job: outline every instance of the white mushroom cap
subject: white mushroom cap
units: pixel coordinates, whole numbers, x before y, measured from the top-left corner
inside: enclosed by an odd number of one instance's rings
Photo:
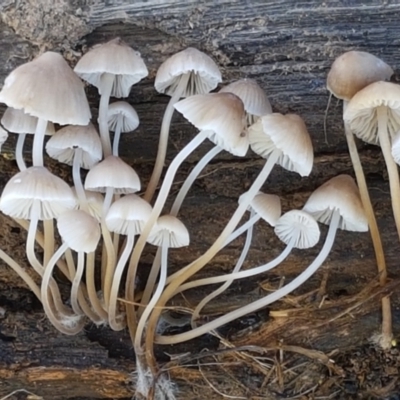
[[[140,190],[140,180],[137,174],[132,167],[131,167],[121,159],[115,156],[108,156],[102,161],[90,169],[85,180],[85,189],[88,190],[102,192],[106,192],[106,188],[113,188],[115,194],[121,194],[134,193]]]
[[[240,139],[244,133],[246,124],[244,107],[242,101],[236,96],[230,93],[212,93],[214,94],[198,95],[192,96],[178,102],[174,106],[182,115],[198,129],[209,133],[208,137],[217,145],[228,151],[239,143]]]
[[[179,82],[181,75],[192,72],[186,89],[183,93],[181,97],[188,97],[197,94],[205,94],[216,88],[222,80],[221,74],[215,62],[207,55],[194,48],[190,47],[175,54],[166,60],[158,69],[155,81],[155,88],[158,92],[167,94],[172,96]]]
[[[7,131],[0,127],[0,152],[1,150],[1,146],[4,144],[8,137],[8,133]]]
[[[281,153],[277,163],[287,170],[296,172],[303,176],[308,176],[312,170],[313,164],[313,149],[310,137],[304,122],[300,116],[293,114],[282,115],[278,113],[274,113],[269,115],[263,116],[254,124],[249,129],[249,139],[252,150],[264,158],[268,158],[270,154],[278,149]]]
[[[265,92],[259,85],[255,80],[246,78],[233,82],[226,86],[222,88],[219,92],[229,92],[234,94],[239,97],[242,101],[244,105],[245,111],[252,116],[258,117],[272,113],[272,108],[267,96]]]
[[[392,68],[379,58],[369,53],[361,51],[348,51],[336,58],[332,65],[327,77],[327,89],[336,97],[343,100],[350,101],[354,95],[365,87],[374,82],[388,80],[393,73]]]
[[[8,181],[4,188],[0,201],[0,210],[5,214],[18,219],[31,219],[31,213],[34,202],[40,202],[39,220],[46,220],[56,218],[61,214],[76,207],[76,198],[68,185],[63,180],[49,172],[45,167],[31,167],[18,173]]]
[[[2,125],[10,132],[20,134],[33,134],[35,133],[38,120],[39,119],[23,112],[22,110],[18,110],[11,107],[7,107],[6,111],[5,111],[1,120]],[[54,126],[52,122],[48,122],[46,129],[46,135],[53,135],[55,132]]]
[[[93,217],[87,213],[81,210],[71,210],[73,211],[68,211],[60,215],[57,221],[57,227],[62,239],[68,246],[68,247],[77,252],[82,252],[89,253],[95,251],[100,239],[101,233],[98,221]]]
[[[91,49],[79,60],[74,69],[75,73],[83,79],[98,88],[99,93],[102,94],[103,90],[102,81],[102,74],[107,73],[115,75],[111,96],[118,98],[124,97],[128,97],[132,86],[148,75],[148,70],[139,52],[134,50],[119,38],[116,38],[106,43],[95,46]]]
[[[396,132],[398,133],[394,136],[392,143],[392,149],[391,153],[394,160],[399,166],[400,164],[400,132]]]
[[[71,124],[78,125],[87,125],[90,121],[91,115],[83,84],[81,80],[74,73],[61,55],[53,52],[46,52],[33,60],[18,67],[9,74],[0,93],[0,101],[13,108],[20,109],[32,116],[63,125]]]
[[[339,224],[340,229],[363,232],[368,231],[368,222],[362,205],[358,188],[354,180],[351,176],[342,174],[335,177],[327,181],[313,192],[307,201],[303,209],[312,215],[318,221],[325,224],[329,224],[334,211],[338,210],[341,216]]]
[[[88,209],[89,214],[93,217],[98,221],[100,222],[102,218],[103,205],[104,199],[103,195],[101,193],[92,191],[84,190]],[[79,200],[77,196],[75,187],[70,187],[73,192],[75,196],[78,203],[78,208],[81,209],[82,204],[79,204]]]
[[[373,144],[379,144],[378,131],[378,122],[376,110],[377,106],[386,106],[388,122],[387,127],[389,134],[393,137],[396,132],[400,130],[400,85],[392,83],[380,81],[371,84],[355,94],[347,106],[343,117],[345,122],[349,124],[351,131],[358,137],[364,141]]]
[[[123,101],[119,101],[110,104],[108,108],[108,122],[109,130],[115,132],[118,120],[122,120],[121,131],[122,133],[131,132],[135,130],[139,125],[139,118],[137,113],[133,107],[128,103]]]
[[[262,219],[266,221],[269,225],[274,226],[281,215],[281,204],[279,196],[275,195],[259,192],[252,200],[249,205],[249,209],[253,209]],[[244,201],[247,194],[245,191],[239,198],[239,204]]]
[[[69,125],[56,132],[49,140],[46,145],[46,151],[50,157],[62,163],[73,165],[75,153],[78,148],[82,150],[81,168],[90,169],[92,166],[100,161],[102,157],[102,147],[100,138],[95,128],[91,122],[88,126],[73,125]]]
[[[106,217],[106,224],[108,229],[112,232],[125,235],[131,234],[136,235],[140,234],[152,211],[151,205],[146,201],[140,197],[134,194],[129,194],[115,201],[108,210]]]
[[[305,249],[315,246],[318,242],[320,237],[320,230],[318,224],[312,216],[304,211],[296,210],[291,210],[280,217],[275,226],[275,233],[281,241],[288,245],[293,238],[295,241],[294,248]]]
[[[161,247],[166,240],[168,248],[175,248],[187,246],[189,245],[190,240],[188,231],[184,224],[177,218],[171,215],[165,215],[158,218],[157,222],[152,229],[148,238],[147,241],[153,245]]]

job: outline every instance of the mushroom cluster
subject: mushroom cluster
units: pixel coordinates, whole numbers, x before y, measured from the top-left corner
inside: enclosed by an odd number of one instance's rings
[[[0,100],[8,107],[1,120],[0,141],[5,142],[9,131],[18,135],[15,157],[20,171],[4,186],[0,201],[0,210],[27,230],[26,255],[37,276],[36,280],[0,249],[0,258],[16,271],[42,302],[46,314],[54,327],[65,334],[74,335],[81,331],[88,319],[98,325],[107,325],[115,331],[128,327],[136,352],[139,371],[157,373],[152,347],[155,342],[165,344],[182,342],[213,330],[234,319],[264,307],[293,291],[317,271],[329,254],[338,229],[363,232],[370,226],[383,285],[386,277],[382,247],[352,133],[368,142],[381,145],[389,173],[393,200],[400,196],[396,163],[400,158],[400,88],[384,81],[393,71],[382,61],[367,53],[351,52],[336,60],[328,77],[328,90],[344,101],[345,130],[361,195],[352,177],[343,175],[332,178],[313,193],[302,210],[291,210],[281,215],[280,197],[260,192],[275,164],[304,178],[310,174],[313,166],[313,147],[306,125],[299,115],[274,113],[266,94],[254,80],[244,79],[232,83],[213,93],[222,79],[219,69],[209,56],[193,48],[188,48],[167,59],[159,68],[155,81],[156,90],[171,97],[162,120],[157,158],[149,184],[141,197],[141,181],[136,171],[118,156],[121,133],[134,131],[139,125],[139,116],[131,105],[121,100],[110,103],[110,98],[127,98],[133,85],[149,74],[139,53],[118,38],[90,49],[72,70],[60,54],[47,52],[15,69],[6,79],[0,94]],[[237,208],[215,242],[197,259],[174,274],[168,272],[169,249],[189,245],[189,232],[178,215],[188,191],[205,166],[220,152],[226,151],[237,157],[244,157],[250,149],[266,161],[249,189],[239,199]],[[236,280],[263,273],[279,266],[295,247],[304,250],[316,245],[321,237],[318,222],[330,225],[325,242],[316,259],[288,284],[259,300],[202,325],[198,325],[198,318],[205,305],[223,292]],[[203,299],[193,312],[191,331],[169,336],[156,335],[157,323],[167,302],[175,295],[191,288],[218,283],[224,284]],[[277,236],[286,246],[279,256],[258,266],[242,270],[252,242],[254,226],[263,220],[273,227]],[[244,247],[231,273],[204,279],[193,277],[225,247],[241,234],[247,234]],[[170,164],[161,183],[160,179],[165,159],[172,116],[175,110],[198,130],[198,134],[182,148]],[[183,162],[208,139],[215,145],[190,172],[168,211],[164,209],[176,174]],[[135,275],[146,243],[158,247],[144,292],[137,293]],[[72,167],[73,188],[51,172],[44,164],[44,148],[50,157]],[[100,100],[97,124],[92,121],[83,81],[98,88]],[[69,300],[64,297],[53,272],[57,267],[70,282]],[[24,158],[24,140],[27,134],[34,135],[31,167]],[[384,308],[385,344],[391,338],[390,305],[387,298]],[[154,382],[143,374],[139,390],[146,396]],[[345,62],[364,70],[345,75]],[[395,218],[400,235],[400,212],[393,201]],[[54,224],[63,242],[55,243]],[[247,211],[249,220],[237,227]],[[36,244],[43,248],[43,257],[38,256]],[[89,170],[82,181],[81,169]],[[126,298],[124,304],[117,301],[119,296]],[[44,146],[45,135],[51,136]],[[112,144],[110,131],[115,132]]]

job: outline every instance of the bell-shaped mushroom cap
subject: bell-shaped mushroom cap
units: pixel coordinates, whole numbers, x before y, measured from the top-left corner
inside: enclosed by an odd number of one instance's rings
[[[73,165],[75,153],[77,149],[82,149],[82,156],[80,166],[85,169],[90,169],[95,164],[101,160],[102,156],[102,147],[100,138],[95,128],[91,122],[88,126],[73,125],[69,125],[56,132],[49,140],[46,145],[46,151],[50,157],[62,163]]]
[[[397,133],[393,139],[392,144],[392,156],[395,162],[399,165],[400,165],[400,132],[397,132]]]
[[[133,107],[128,103],[123,101],[119,101],[110,104],[108,108],[108,122],[109,130],[115,132],[119,119],[121,122],[121,133],[131,132],[135,130],[139,125],[139,118],[137,113]]]
[[[1,146],[4,144],[8,137],[8,135],[7,131],[0,127],[0,152],[1,150]]]
[[[359,138],[366,142],[373,144],[379,144],[378,131],[378,122],[376,110],[377,106],[386,106],[388,122],[387,127],[389,134],[393,137],[400,128],[400,86],[396,84],[387,82],[380,81],[371,84],[360,91],[355,95],[348,104],[344,113],[344,121],[349,124],[351,131]]]
[[[85,180],[85,189],[91,191],[106,192],[107,188],[113,188],[115,194],[121,194],[134,193],[140,190],[140,180],[137,174],[132,167],[131,167],[121,159],[115,156],[108,156],[102,161],[90,169]]]
[[[208,137],[217,145],[227,150],[237,145],[245,130],[245,113],[243,103],[237,96],[230,93],[212,93],[214,94],[198,95],[192,96],[178,102],[174,106],[181,114],[199,130],[209,132]]]
[[[336,97],[348,101],[358,92],[370,84],[379,81],[388,80],[393,73],[392,68],[379,58],[369,53],[361,51],[349,51],[336,58],[332,65],[327,78],[327,89]]]
[[[71,210],[60,215],[57,221],[57,227],[62,239],[68,246],[68,247],[77,252],[82,252],[89,253],[95,251],[100,239],[101,233],[98,221],[93,217],[87,213],[81,210]]]
[[[91,114],[82,82],[71,69],[61,55],[53,52],[46,52],[33,60],[18,67],[9,74],[0,93],[0,101],[13,108],[20,109],[32,116],[63,125],[71,124],[78,125],[86,125],[90,122]]]
[[[38,120],[37,118],[25,113],[21,110],[18,110],[11,107],[8,107],[4,113],[1,122],[5,129],[6,129],[10,132],[20,134],[33,134],[35,133]],[[54,126],[52,122],[48,122],[46,129],[46,135],[53,135],[55,132]]]
[[[272,152],[278,149],[281,153],[277,163],[287,170],[296,172],[303,176],[308,176],[312,170],[313,162],[313,149],[310,137],[304,122],[300,116],[293,114],[282,115],[278,113],[274,113],[262,117],[254,124],[249,129],[249,137],[250,145],[253,151],[262,157],[267,159]]]
[[[0,210],[5,214],[17,219],[31,219],[33,204],[37,202],[40,204],[38,219],[45,220],[56,218],[61,214],[76,207],[76,199],[70,187],[63,180],[49,172],[45,167],[31,167],[18,173],[8,181],[4,188],[0,201]]]
[[[102,74],[107,73],[115,75],[111,96],[118,98],[124,97],[128,97],[132,86],[148,75],[148,70],[139,52],[134,50],[119,38],[116,38],[106,43],[95,46],[91,49],[79,60],[74,69],[75,73],[83,79],[98,88],[99,93],[102,94],[103,90],[102,81]]]
[[[158,218],[157,222],[152,229],[148,238],[147,242],[160,247],[166,242],[167,247],[172,248],[184,247],[189,245],[190,240],[188,231],[184,224],[180,220],[174,216],[170,215],[164,215]]]
[[[259,192],[251,201],[249,205],[249,209],[253,209],[262,219],[266,221],[269,225],[274,226],[281,215],[281,204],[279,196]],[[239,198],[239,204],[244,201],[247,194],[245,191]]]
[[[275,226],[275,233],[281,241],[288,245],[293,240],[295,240],[294,248],[305,249],[315,246],[318,242],[320,237],[320,230],[318,224],[312,216],[304,211],[296,210],[291,210],[280,217]]]
[[[112,232],[125,235],[131,234],[136,235],[140,234],[152,211],[151,205],[146,201],[140,197],[134,194],[129,194],[115,201],[108,210],[106,217],[106,224],[108,229]]]
[[[169,58],[159,67],[155,80],[155,88],[158,92],[167,94],[172,96],[179,82],[181,75],[187,73],[191,73],[187,86],[181,97],[187,97],[199,94],[205,94],[216,88],[222,80],[221,74],[215,62],[207,55],[194,48],[190,47],[175,54]]]
[[[84,190],[89,214],[93,217],[98,221],[100,222],[102,218],[103,205],[104,199],[103,195],[101,193],[92,191]],[[82,205],[79,203],[79,199],[77,197],[76,191],[75,187],[71,187],[72,190],[76,198],[76,200],[78,204],[78,209],[81,209]]]
[[[231,83],[220,90],[219,93],[225,92],[229,92],[234,94],[239,97],[242,101],[244,105],[245,111],[250,115],[258,117],[272,113],[271,105],[265,92],[264,91],[255,80],[246,78]]]
[[[338,226],[343,230],[364,232],[368,230],[368,223],[361,201],[358,187],[351,176],[342,174],[335,177],[326,182],[314,191],[309,198],[304,206],[303,210],[311,214],[318,221],[325,224],[329,224],[335,210],[339,211],[341,218]]]

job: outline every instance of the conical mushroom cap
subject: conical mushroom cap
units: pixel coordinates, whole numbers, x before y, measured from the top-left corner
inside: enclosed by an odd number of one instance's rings
[[[119,101],[110,104],[108,108],[108,125],[110,131],[115,132],[119,119],[121,122],[121,133],[131,132],[135,130],[139,125],[139,118],[137,113],[133,107],[128,103],[123,101]]]
[[[189,233],[187,229],[183,223],[177,218],[171,215],[165,215],[158,218],[157,222],[151,231],[147,241],[153,245],[161,247],[166,240],[166,242],[168,247],[173,248],[188,246],[190,241],[189,237]]]
[[[214,94],[198,95],[192,96],[178,102],[174,106],[181,114],[199,130],[209,132],[208,137],[216,144],[228,151],[237,145],[245,131],[245,113],[242,101],[236,96],[230,93],[212,93]]]
[[[261,88],[255,80],[251,79],[242,79],[231,83],[220,90],[219,93],[228,92],[232,93],[239,97],[242,101],[244,105],[245,110],[249,115],[254,117],[258,117],[272,113],[272,108],[267,96],[263,89]]]
[[[304,211],[296,210],[291,210],[280,217],[275,226],[275,233],[281,241],[287,244],[294,239],[295,241],[294,248],[305,249],[313,247],[318,243],[320,236],[320,231],[318,224],[312,216]]]
[[[148,70],[139,52],[134,50],[119,38],[116,38],[106,43],[95,46],[91,49],[79,60],[74,69],[75,73],[83,79],[98,88],[99,93],[102,94],[103,90],[102,81],[102,75],[105,73],[115,75],[111,96],[118,98],[124,97],[128,97],[132,86],[148,75]]]
[[[77,149],[82,150],[81,168],[90,169],[92,166],[100,161],[102,157],[102,148],[100,138],[92,123],[86,126],[74,125],[69,125],[57,131],[49,140],[46,144],[46,151],[50,157],[62,163],[73,165],[75,154]]]
[[[5,214],[17,219],[31,219],[33,203],[38,202],[40,206],[39,211],[39,220],[46,220],[56,218],[61,214],[76,207],[76,199],[70,187],[60,178],[52,174],[44,167],[31,167],[18,173],[8,181],[3,191],[0,201],[0,210]]]
[[[262,117],[254,124],[249,128],[249,139],[252,150],[264,158],[268,158],[270,154],[278,149],[281,153],[277,163],[287,170],[296,172],[303,176],[308,176],[312,170],[313,162],[313,149],[311,140],[306,127],[302,118],[294,114],[283,115],[278,113],[274,113]]]
[[[360,91],[352,98],[348,104],[344,113],[344,121],[349,124],[351,131],[359,138],[366,142],[373,144],[379,144],[378,131],[378,122],[376,109],[379,105],[387,107],[387,116],[388,120],[387,127],[389,134],[393,137],[400,128],[400,85],[392,83],[380,81],[371,84]]]
[[[115,201],[110,207],[106,216],[106,223],[107,227],[110,231],[125,235],[131,234],[136,235],[141,233],[144,225],[147,221],[152,211],[151,205],[146,201],[140,197],[134,194],[129,194]]]
[[[182,75],[186,73],[191,73],[187,86],[181,97],[185,98],[191,96],[198,94],[205,94],[216,88],[218,83],[222,81],[221,74],[215,62],[207,55],[194,48],[190,47],[175,54],[167,59],[158,69],[155,81],[155,89],[161,93],[165,93],[172,96],[177,86]]]
[[[95,251],[100,239],[101,233],[98,221],[93,217],[87,213],[81,210],[71,210],[60,215],[57,221],[57,227],[61,237],[66,244],[73,250],[77,252],[82,252],[89,253]]]
[[[314,191],[309,198],[304,206],[303,210],[311,214],[318,221],[325,224],[329,224],[335,210],[338,210],[341,216],[339,226],[343,230],[364,232],[368,230],[368,222],[362,205],[358,188],[354,180],[351,176],[342,174],[330,179]]]
[[[134,193],[140,190],[140,181],[139,177],[132,167],[131,167],[121,159],[115,156],[108,156],[102,161],[90,169],[85,180],[85,189],[88,190],[102,192],[106,192],[106,188],[113,188],[115,194],[123,194]]]
[[[63,125],[86,125],[90,122],[91,114],[82,82],[71,69],[61,55],[53,52],[46,52],[33,60],[18,67],[9,74],[0,93],[0,101],[13,108],[22,110],[32,116]]]
[[[393,73],[392,68],[379,58],[369,53],[361,51],[349,51],[336,58],[328,74],[327,81],[327,89],[336,97],[348,101],[358,92],[370,84],[379,81],[388,80]]]

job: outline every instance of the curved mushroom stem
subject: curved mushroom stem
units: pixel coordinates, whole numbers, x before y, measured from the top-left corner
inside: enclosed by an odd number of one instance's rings
[[[112,239],[111,234],[107,228],[103,217],[101,224],[101,229],[107,257],[106,256],[107,261],[105,269],[105,273],[103,285],[104,297],[105,305],[107,311],[109,307],[109,301],[114,273],[116,265],[116,256]]]
[[[68,248],[68,245],[64,242],[54,254],[47,265],[44,273],[41,288],[42,303],[47,316],[52,324],[61,332],[68,335],[74,335],[80,332],[84,325],[84,320],[81,316],[64,313],[58,310],[58,314],[60,314],[60,319],[58,318],[50,305],[48,294],[49,294],[48,288],[51,283],[53,269],[57,261]]]
[[[121,133],[122,123],[123,120],[122,117],[117,119],[117,122],[114,134],[113,145],[113,153],[111,153],[115,156],[119,156],[119,145]]]
[[[83,185],[81,176],[80,171],[82,160],[82,149],[78,148],[75,151],[74,156],[72,172],[73,180],[74,185],[77,196],[79,203],[79,208],[84,211],[88,213],[88,207],[86,194]]]
[[[114,75],[109,73],[105,73],[101,75],[102,93],[100,99],[98,121],[100,134],[103,150],[104,158],[112,154],[110,137],[109,133],[108,124],[108,111],[109,101],[114,81]]]
[[[228,223],[220,235],[210,248],[200,257],[188,266],[184,272],[173,281],[169,285],[164,291],[148,321],[148,325],[146,337],[146,354],[149,366],[155,372],[156,369],[154,361],[153,349],[154,335],[158,319],[161,312],[166,303],[180,285],[204,267],[218,252],[223,246],[226,240],[239,222],[251,201],[261,188],[281,154],[280,150],[275,150],[270,155],[264,166],[248,191],[245,197],[238,207]]]
[[[38,118],[38,120],[34,137],[33,141],[32,158],[33,162],[33,166],[43,166],[43,147],[44,139],[48,121],[41,118]]]
[[[44,220],[43,222],[44,236],[44,250],[43,265],[46,266],[48,262],[54,253],[55,245],[54,228],[54,224],[53,219],[49,220]]]
[[[116,266],[112,283],[109,300],[108,311],[108,319],[110,327],[115,331],[119,331],[125,328],[126,324],[119,315],[121,321],[117,321],[117,301],[120,285],[122,275],[134,245],[134,235],[130,233],[127,236],[127,241]]]
[[[223,150],[220,146],[215,146],[201,158],[185,180],[176,197],[171,209],[170,215],[177,216],[184,200],[189,190],[193,184],[196,179],[209,162]]]
[[[82,310],[78,303],[78,297],[79,285],[80,285],[84,270],[85,264],[85,256],[84,252],[80,251],[79,251],[77,255],[78,257],[77,263],[77,267],[75,273],[72,283],[71,294],[71,306],[74,312],[79,315],[82,314]]]
[[[207,137],[207,132],[201,131],[179,152],[170,165],[167,171],[162,185],[150,216],[144,227],[142,232],[135,246],[130,259],[126,282],[126,300],[132,303],[134,300],[134,290],[137,267],[142,252],[149,234],[161,212],[173,182],[176,173],[179,167],[184,161]],[[133,305],[132,307],[127,304],[127,317],[128,325],[132,341],[134,340],[136,327],[136,318]]]
[[[164,166],[167,149],[170,126],[174,110],[174,104],[179,101],[188,83],[191,74],[190,72],[182,75],[173,95],[170,99],[164,114],[161,126],[158,149],[157,156],[151,177],[143,199],[150,203],[153,197],[161,176],[162,170]]]
[[[140,355],[141,349],[141,340],[145,325],[148,318],[156,304],[158,300],[161,295],[165,285],[167,276],[168,260],[168,240],[164,239],[162,243],[161,250],[161,268],[159,281],[155,292],[151,300],[145,309],[138,323],[134,344],[135,353]]]
[[[307,280],[317,271],[328,256],[334,242],[340,219],[340,213],[336,210],[333,214],[324,245],[320,252],[313,262],[297,277],[288,284],[279,289],[273,293],[265,297],[229,313],[188,332],[171,336],[157,336],[155,341],[159,344],[171,344],[180,343],[194,338],[214,330],[227,323],[243,316],[249,313],[254,312],[276,301],[290,293],[301,285]]]
[[[227,280],[223,285],[202,299],[193,312],[191,320],[191,324],[193,329],[197,327],[196,321],[199,317],[201,311],[209,302],[222,293],[233,283],[234,279],[230,278],[232,279]],[[251,245],[253,234],[253,229],[254,225],[251,225],[247,231],[245,243],[239,258],[231,274],[239,272],[246,258]],[[252,208],[250,215],[250,220],[255,214],[255,212]]]
[[[367,217],[375,254],[379,276],[380,285],[383,286],[386,284],[387,276],[387,271],[385,258],[379,230],[375,216],[362,166],[353,135],[347,123],[344,123],[344,128],[349,152],[358,186],[363,207]],[[382,337],[388,339],[392,340],[392,322],[390,298],[389,296],[382,298]],[[348,104],[347,101],[343,101],[343,114]],[[387,348],[385,344],[383,347]]]
[[[26,164],[23,157],[23,149],[26,137],[26,133],[23,133],[18,135],[15,152],[15,154],[17,165],[19,170],[22,171],[26,170]]]

